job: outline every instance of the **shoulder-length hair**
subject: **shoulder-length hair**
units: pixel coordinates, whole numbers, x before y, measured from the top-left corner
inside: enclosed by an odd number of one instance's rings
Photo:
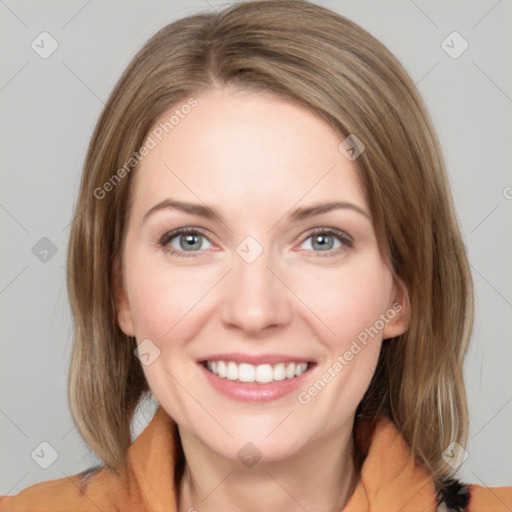
[[[134,57],[114,88],[98,120],[87,153],[69,241],[68,256],[68,291],[74,323],[74,340],[69,377],[69,403],[72,417],[80,434],[108,468],[117,471],[126,466],[126,452],[131,442],[130,423],[139,399],[149,390],[138,358],[134,356],[135,338],[124,335],[117,322],[114,287],[119,272],[134,173],[150,130],[163,113],[196,98],[207,88],[229,86],[239,90],[263,91],[312,110],[342,136],[356,135],[366,147],[355,163],[369,203],[379,247],[391,263],[393,274],[406,285],[409,301],[409,325],[406,333],[383,343],[377,369],[357,411],[356,418],[373,419],[385,412],[438,483],[452,473],[441,454],[453,441],[466,446],[468,417],[462,367],[473,325],[473,284],[449,188],[441,150],[426,108],[414,84],[398,60],[382,43],[350,20],[327,9],[302,0],[259,0],[237,3],[217,13],[196,14],[176,21],[160,29]]]

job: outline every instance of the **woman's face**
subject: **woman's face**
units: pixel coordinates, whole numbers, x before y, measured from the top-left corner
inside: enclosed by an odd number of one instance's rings
[[[382,340],[404,332],[406,320],[403,290],[396,288],[390,271],[379,251],[368,208],[353,162],[338,148],[343,139],[311,112],[265,94],[235,93],[220,89],[196,97],[197,105],[181,115],[171,130],[152,130],[155,147],[144,157],[137,171],[123,257],[123,287],[117,287],[118,321],[125,334],[136,337],[145,376],[156,399],[188,434],[222,457],[234,460],[249,441],[262,456],[278,461],[292,455],[308,445],[351,430],[355,411],[374,373]],[[311,209],[335,201],[340,207]],[[167,122],[178,105],[160,119]],[[169,207],[171,201],[187,207]]]

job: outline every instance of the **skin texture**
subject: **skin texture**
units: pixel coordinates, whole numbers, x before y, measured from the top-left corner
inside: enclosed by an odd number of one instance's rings
[[[179,490],[179,509],[217,510],[341,510],[352,493],[356,480],[352,459],[353,447],[351,433],[355,411],[374,373],[382,340],[399,335],[407,328],[407,310],[403,288],[396,283],[379,250],[365,197],[357,176],[356,166],[337,149],[343,139],[315,114],[267,94],[215,89],[196,97],[198,105],[168,133],[142,161],[136,173],[123,257],[123,274],[116,287],[119,326],[126,334],[136,337],[138,344],[148,337],[161,353],[144,371],[154,396],[178,424],[187,465]],[[317,362],[303,387],[277,400],[259,403],[239,402],[218,393],[209,383],[196,362],[204,356],[220,352],[283,353]],[[299,403],[297,395],[309,387],[348,350],[358,334],[371,326],[397,302],[403,306],[307,405]],[[156,212],[143,221],[146,211],[167,198],[214,206],[223,217],[224,223],[169,209]],[[303,220],[287,222],[285,216],[291,209],[334,200],[350,202],[366,212],[367,216],[346,207]],[[187,253],[185,234],[167,242],[180,254],[167,253],[159,243],[164,234],[181,227],[198,227],[206,232]],[[345,231],[353,241],[352,248],[327,233],[324,246],[314,243],[311,229],[330,227]],[[247,236],[252,236],[264,251],[250,264],[235,251]],[[236,453],[249,441],[263,454],[259,462],[249,469],[240,462]]]

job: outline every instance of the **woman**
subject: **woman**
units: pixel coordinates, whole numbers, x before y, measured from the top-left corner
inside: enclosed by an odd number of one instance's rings
[[[86,160],[69,243],[68,288],[76,329],[69,384],[70,408],[78,430],[105,464],[70,477],[37,484],[0,501],[0,510],[205,511],[214,510],[402,510],[506,511],[512,507],[512,486],[490,489],[457,481],[453,475],[464,459],[468,420],[462,368],[472,327],[472,282],[451,199],[441,152],[422,101],[401,65],[382,44],[348,19],[306,1],[271,1],[240,3],[219,13],[187,17],[161,29],[133,59],[113,91],[98,122]],[[144,432],[131,445],[130,422],[140,399],[150,393],[160,406]]]

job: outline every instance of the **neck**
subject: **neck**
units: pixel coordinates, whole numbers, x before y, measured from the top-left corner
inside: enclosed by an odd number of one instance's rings
[[[321,510],[327,512],[341,512],[355,489],[358,477],[354,457],[354,447],[350,428],[344,433],[338,431],[331,434],[330,438],[308,443],[306,447],[285,460],[264,463],[260,461],[250,468],[243,467],[240,462],[219,457],[191,434],[180,429],[180,434],[185,461],[183,472],[177,486],[179,512],[254,512],[264,510],[275,512],[302,512],[306,510]]]

